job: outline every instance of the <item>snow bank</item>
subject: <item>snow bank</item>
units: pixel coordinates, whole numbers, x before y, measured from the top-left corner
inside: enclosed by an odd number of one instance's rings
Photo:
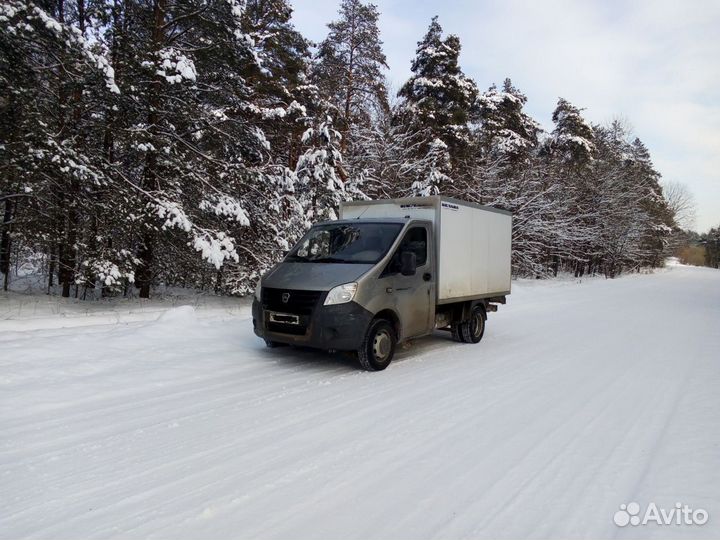
[[[114,324],[125,324],[155,321],[167,311],[180,306],[186,306],[194,309],[196,318],[204,320],[211,319],[221,320],[241,316],[249,316],[252,298],[225,297],[199,294],[191,294],[187,291],[174,291],[150,300],[131,298],[112,298],[93,301],[84,301],[37,294],[0,293],[0,331],[26,331],[43,329],[79,327]]]
[[[193,323],[197,321],[197,317],[195,309],[192,306],[187,305],[169,309],[160,315],[157,320],[164,323],[169,324],[185,325]]]

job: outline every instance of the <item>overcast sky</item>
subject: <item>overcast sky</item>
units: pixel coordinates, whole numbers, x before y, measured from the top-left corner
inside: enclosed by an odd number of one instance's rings
[[[720,1],[689,0],[595,1],[548,0],[523,2],[510,0],[376,0],[380,13],[380,28],[390,69],[389,78],[395,91],[407,78],[417,42],[423,37],[432,16],[437,14],[445,32],[459,35],[463,47],[460,60],[463,70],[476,81],[481,90],[508,77],[528,96],[527,111],[547,129],[552,129],[551,114],[560,95],[583,109],[589,121],[603,123],[617,116],[625,118],[649,148],[655,164],[665,180],[684,182],[696,197],[698,212],[695,228],[701,232],[720,224]],[[326,24],[337,17],[339,0],[294,0],[296,27],[311,40],[320,41],[326,36]]]

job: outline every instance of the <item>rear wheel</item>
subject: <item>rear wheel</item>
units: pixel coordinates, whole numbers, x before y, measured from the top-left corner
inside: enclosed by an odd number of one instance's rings
[[[483,338],[485,327],[485,311],[481,304],[478,304],[472,309],[470,319],[462,322],[459,326],[464,341],[468,343],[477,343]]]
[[[454,340],[460,342],[465,342],[464,335],[463,337],[462,327],[463,323],[458,323],[452,325],[451,329]]]
[[[376,319],[371,322],[361,345],[358,350],[357,355],[359,362],[363,368],[369,371],[377,371],[384,370],[390,363],[393,357],[397,340],[394,328],[387,320],[381,319]]]

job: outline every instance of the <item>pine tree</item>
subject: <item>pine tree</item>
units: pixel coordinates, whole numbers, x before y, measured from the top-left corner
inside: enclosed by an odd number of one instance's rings
[[[667,245],[672,234],[673,218],[672,213],[663,195],[660,180],[661,176],[653,166],[649,151],[639,138],[635,137],[630,146],[630,176],[636,190],[639,209],[649,217],[649,227],[644,231],[643,244],[645,255],[639,262],[643,265],[654,267],[660,266],[664,258]]]
[[[143,106],[131,108],[136,117],[129,119],[129,154],[143,165],[136,170],[136,183],[147,202],[138,227],[140,266],[137,273],[141,296],[147,296],[162,267],[162,260],[156,266],[155,247],[160,240],[181,250],[184,243],[219,270],[225,263],[238,263],[254,269],[266,263],[258,259],[253,245],[266,241],[265,236],[257,232],[270,230],[251,223],[250,215],[264,216],[287,192],[281,182],[264,181],[268,172],[270,144],[261,127],[266,122],[301,108],[294,100],[285,106],[266,107],[271,93],[264,79],[272,77],[256,44],[259,37],[242,31],[246,15],[239,3],[227,2],[169,4],[159,0],[151,13],[143,14],[151,23],[149,32],[142,26],[135,28],[134,50],[129,52],[127,62],[137,74],[137,79],[149,81],[145,88],[134,85],[127,90],[128,95]],[[273,168],[272,178],[287,177]],[[194,51],[191,56],[182,51]]]
[[[412,193],[412,184],[424,176],[422,172],[418,172],[422,158],[418,158],[417,147],[424,143],[420,135],[414,132],[406,125],[393,122],[394,110],[379,115],[369,128],[358,130],[355,136],[356,144],[354,148],[356,153],[352,156],[354,173],[353,178],[358,178],[363,192],[371,198],[390,198],[406,196]]]
[[[99,216],[86,202],[88,193],[111,183],[91,135],[100,111],[97,100],[87,99],[86,88],[95,89],[104,98],[118,90],[102,44],[88,40],[86,34],[95,25],[83,0],[67,5],[63,2],[54,3],[49,11],[28,2],[13,0],[3,5],[0,20],[0,80],[3,86],[2,117],[3,184],[0,191],[5,210],[0,247],[0,266],[8,270],[12,238],[49,251],[51,261],[50,281],[57,272],[64,296],[69,296],[76,277],[82,240],[80,233],[84,221],[95,219]],[[10,234],[16,226],[20,231]],[[4,271],[6,286],[8,272]]]
[[[291,21],[292,9],[286,0],[254,0],[246,3],[242,20],[242,29],[245,34],[253,37],[256,44],[255,48],[262,67],[250,63],[244,75],[253,92],[252,103],[266,111],[266,118],[261,122],[261,126],[270,144],[270,155],[274,163],[294,169],[300,152],[301,136],[313,116],[321,114],[319,104],[320,100],[317,87],[311,83],[309,73],[311,65],[310,42],[297,31]]]
[[[424,196],[437,195],[443,193],[447,193],[449,186],[454,181],[450,176],[451,169],[450,158],[447,145],[443,141],[438,138],[431,141],[428,146],[427,153],[416,165],[417,175],[417,179],[411,184],[411,196]]]
[[[342,148],[344,154],[351,145],[352,129],[356,125],[369,126],[374,115],[389,108],[383,70],[388,68],[378,26],[379,12],[374,4],[364,4],[359,0],[342,0],[339,12],[340,18],[328,25],[329,33],[319,47],[312,79],[318,86],[323,97],[328,101],[340,132],[343,137]]]
[[[539,124],[522,110],[527,101],[526,96],[516,88],[509,78],[504,81],[502,89],[498,90],[493,84],[490,89],[479,96],[478,101],[481,121],[480,142],[481,155],[492,159],[500,158],[515,166],[522,164],[537,146],[539,133],[543,130]]]
[[[559,161],[567,167],[576,170],[588,165],[592,161],[594,149],[593,136],[593,129],[584,119],[581,114],[581,110],[564,99],[560,98],[552,117],[555,127],[548,142],[548,150]]]
[[[340,201],[348,198],[342,181],[339,176],[338,170],[342,162],[342,155],[340,149],[341,134],[333,126],[332,118],[328,116],[316,126],[308,128],[303,136],[303,142],[308,146],[298,161],[297,170],[299,196],[302,204],[306,209],[307,218],[314,221],[332,219],[337,219],[336,211]]]
[[[552,117],[556,127],[544,143],[541,153],[548,161],[548,180],[560,186],[567,201],[568,212],[574,217],[576,236],[583,238],[567,247],[557,246],[546,253],[548,263],[553,265],[553,272],[557,271],[561,262],[559,252],[569,253],[566,262],[578,276],[586,270],[592,272],[596,266],[596,247],[599,222],[596,211],[597,185],[593,178],[591,167],[596,149],[593,129],[582,116],[582,110],[574,106],[561,97]]]
[[[441,27],[436,17],[433,17],[427,33],[417,46],[416,55],[411,67],[413,74],[400,90],[399,94],[404,100],[398,115],[398,121],[407,124],[416,132],[424,132],[425,145],[419,149],[418,155],[424,155],[437,138],[447,146],[452,166],[456,167],[467,155],[471,142],[468,124],[476,113],[477,87],[473,81],[465,76],[459,66],[460,42],[458,36],[450,35],[443,40]]]

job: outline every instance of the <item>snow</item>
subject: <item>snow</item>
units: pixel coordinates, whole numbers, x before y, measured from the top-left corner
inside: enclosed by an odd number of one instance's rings
[[[0,322],[0,412],[1,538],[457,538],[565,537],[712,538],[720,536],[720,357],[720,271],[682,266],[675,262],[664,271],[612,280],[518,281],[507,305],[490,315],[485,339],[478,345],[454,344],[444,332],[409,344],[384,373],[365,373],[345,356],[289,348],[267,349],[253,334],[247,312],[207,318],[201,308],[181,307],[164,312],[158,320],[122,323],[86,316],[86,326],[56,329],[22,317]],[[612,518],[620,505],[634,502],[670,508],[677,502],[707,510],[711,519],[703,526],[614,526]]]
[[[194,236],[192,244],[195,250],[201,253],[203,259],[214,265],[216,269],[220,269],[226,260],[230,260],[238,262],[239,256],[237,252],[232,238],[221,232],[212,233],[204,231]]]
[[[178,202],[170,201],[158,201],[155,207],[158,217],[166,220],[163,224],[163,228],[177,228],[189,233],[192,229],[192,223]]]
[[[153,300],[133,298],[101,298],[94,301],[86,301],[39,294],[35,291],[44,290],[45,282],[37,282],[37,274],[32,274],[23,279],[18,279],[10,284],[18,287],[14,293],[0,293],[0,332],[40,330],[81,327],[154,321],[163,314],[178,307],[188,306],[194,309],[198,318],[216,321],[240,317],[248,318],[250,311],[250,304],[247,298],[239,302],[237,298],[200,293],[192,293],[186,289],[171,287],[158,287],[153,292]]]
[[[156,149],[152,143],[148,142],[146,143],[140,143],[136,145],[136,147],[139,151],[144,152],[156,151]]]
[[[200,209],[213,212],[216,215],[229,217],[243,226],[249,226],[250,222],[248,214],[242,206],[241,203],[234,198],[224,194],[215,194],[211,198],[202,200],[198,205]]]
[[[92,265],[93,273],[101,283],[108,287],[122,284],[122,279],[128,279],[128,283],[134,283],[134,272],[123,272],[113,261],[100,260],[98,261],[94,261]]]
[[[184,80],[195,81],[197,77],[196,69],[193,60],[189,58],[173,47],[169,47],[161,50],[157,53],[158,59],[158,68],[155,73],[164,78],[171,84],[181,83]]]

